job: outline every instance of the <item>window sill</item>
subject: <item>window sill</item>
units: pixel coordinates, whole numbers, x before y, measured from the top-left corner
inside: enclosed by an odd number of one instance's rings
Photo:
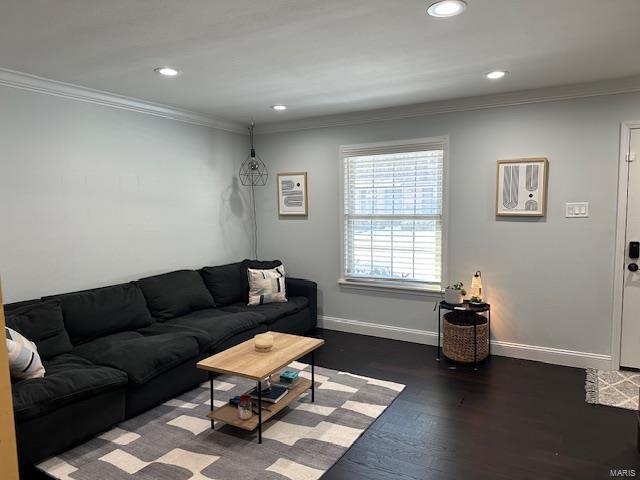
[[[338,283],[341,287],[349,289],[385,292],[394,292],[420,296],[424,296],[442,299],[443,291],[440,287],[434,286],[422,286],[400,285],[389,282],[360,281],[356,280],[348,280],[343,278],[339,278]]]

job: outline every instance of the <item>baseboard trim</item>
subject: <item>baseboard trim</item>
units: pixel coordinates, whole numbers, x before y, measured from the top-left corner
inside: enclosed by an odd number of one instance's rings
[[[0,68],[0,85],[38,93],[61,97],[78,101],[151,115],[181,122],[205,126],[216,129],[237,133],[247,134],[246,127],[238,123],[227,120],[156,103],[81,86],[49,79],[21,72]]]
[[[521,344],[496,340],[491,340],[492,354],[514,358],[530,360],[559,365],[582,368],[595,368],[605,370],[611,369],[611,356],[607,355],[541,346]],[[318,327],[326,329],[385,338],[429,345],[437,345],[437,332],[428,331],[373,323],[327,316],[318,316]]]

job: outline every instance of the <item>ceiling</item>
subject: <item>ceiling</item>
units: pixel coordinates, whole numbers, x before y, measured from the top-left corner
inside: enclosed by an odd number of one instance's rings
[[[488,94],[640,75],[640,0],[468,0],[468,9],[460,16],[447,19],[431,18],[424,13],[429,2],[413,0],[2,0],[0,7],[0,67],[155,102],[247,124],[252,117],[258,124]],[[160,78],[152,69],[171,64],[184,72],[175,79]],[[507,69],[511,74],[501,81],[488,81],[482,74],[495,69]],[[286,112],[274,112],[268,107],[279,102],[290,106]]]

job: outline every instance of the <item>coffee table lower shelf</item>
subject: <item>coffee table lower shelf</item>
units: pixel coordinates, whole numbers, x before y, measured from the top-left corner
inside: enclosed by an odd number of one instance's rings
[[[311,388],[311,380],[304,378],[298,378],[291,386],[287,394],[278,402],[274,404],[263,402],[262,420],[263,424],[272,417],[294,401],[303,393]],[[227,404],[216,409],[208,414],[209,418],[249,431],[253,431],[258,427],[259,421],[259,416],[255,414],[249,419],[243,420],[238,417],[238,410],[237,406]]]

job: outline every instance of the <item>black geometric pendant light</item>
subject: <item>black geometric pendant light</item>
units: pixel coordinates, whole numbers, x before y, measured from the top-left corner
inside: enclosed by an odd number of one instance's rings
[[[268,176],[268,172],[264,163],[256,153],[254,146],[254,124],[253,121],[249,128],[250,142],[250,153],[240,167],[239,175],[242,185],[249,186],[265,186]]]
[[[264,163],[256,153],[254,146],[254,123],[252,122],[249,128],[250,144],[250,153],[240,167],[239,174],[241,184],[247,186],[251,186],[251,198],[253,219],[253,228],[254,232],[253,239],[253,245],[254,259],[258,259],[258,230],[254,186],[265,186],[268,178],[268,172]]]

